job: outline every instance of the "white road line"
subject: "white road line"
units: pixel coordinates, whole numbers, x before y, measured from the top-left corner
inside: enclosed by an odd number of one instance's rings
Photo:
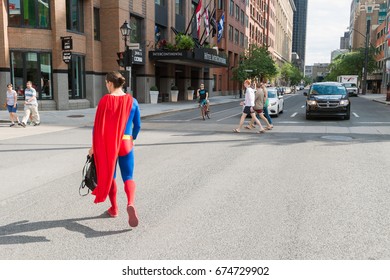
[[[294,113],[290,116],[291,118],[295,117],[298,113],[296,112]]]
[[[235,107],[233,108],[227,109],[220,111],[215,112],[211,111],[211,116],[213,116],[219,113],[227,111],[232,110],[232,109],[237,110],[237,107]],[[197,117],[186,120],[184,121],[191,121],[202,117],[200,115]]]
[[[301,108],[305,108],[306,106],[307,105],[302,105]]]
[[[243,114],[241,113],[237,113],[239,114],[235,114],[221,119],[217,120],[217,122],[219,122],[223,120],[237,116]]]
[[[354,112],[353,111],[353,115],[358,118],[359,118],[359,115]]]

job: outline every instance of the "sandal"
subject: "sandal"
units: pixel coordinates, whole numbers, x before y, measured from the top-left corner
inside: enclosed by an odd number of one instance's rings
[[[265,133],[265,129],[263,129],[257,132],[258,133]]]
[[[272,130],[272,127],[266,127],[265,130]]]
[[[235,133],[239,133],[241,132],[237,129],[233,129],[233,132]]]
[[[251,130],[253,127],[249,125],[248,125],[244,127],[246,128],[244,129],[248,129]]]

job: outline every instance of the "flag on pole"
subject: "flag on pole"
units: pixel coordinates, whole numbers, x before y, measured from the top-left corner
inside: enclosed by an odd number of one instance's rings
[[[218,29],[217,42],[220,42],[221,38],[222,38],[224,26],[224,12],[223,12],[219,21],[218,22]]]
[[[213,38],[216,34],[218,28],[217,26],[216,17],[215,19],[216,15],[216,12],[215,9],[211,16],[210,24],[212,28],[211,31],[212,29],[212,36]]]
[[[200,37],[200,33],[201,17],[202,15],[201,14],[202,0],[199,0],[197,7],[195,11],[196,15],[197,30],[197,34],[198,38]]]
[[[206,7],[203,14],[204,18],[204,21],[206,33],[206,36],[209,36],[210,32],[210,26],[209,15],[209,11]]]

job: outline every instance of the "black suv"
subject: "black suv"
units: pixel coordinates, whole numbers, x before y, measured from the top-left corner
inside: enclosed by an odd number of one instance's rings
[[[308,93],[304,91],[304,95],[307,96],[306,105],[306,119],[309,119],[313,116],[343,116],[345,120],[350,120],[350,108],[351,104],[348,93],[344,85],[340,83],[334,82],[321,82],[312,84]]]

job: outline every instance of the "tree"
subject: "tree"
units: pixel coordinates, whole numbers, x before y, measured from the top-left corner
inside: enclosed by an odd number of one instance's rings
[[[303,78],[303,75],[298,68],[290,63],[284,63],[281,69],[281,77],[284,81],[286,85],[290,83],[291,85],[295,85],[300,83]]]
[[[274,77],[277,73],[277,69],[273,60],[266,46],[260,47],[256,45],[250,45],[248,50],[240,55],[240,62],[238,66],[233,69],[233,79],[242,82],[246,79],[252,79],[256,78],[261,79],[266,79]]]
[[[358,75],[361,79],[363,75],[363,71],[365,54],[365,48],[360,48],[360,49],[348,53],[342,54],[336,57],[329,67],[330,71],[328,75],[326,76],[325,80],[330,81],[337,81],[337,77],[341,75]],[[370,47],[368,55],[367,73],[371,73],[376,70],[376,63],[375,59],[376,51],[373,47]]]

